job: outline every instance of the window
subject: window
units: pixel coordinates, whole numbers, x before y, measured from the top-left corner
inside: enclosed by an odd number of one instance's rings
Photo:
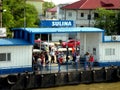
[[[64,15],[64,11],[63,10],[59,10],[59,14]]]
[[[68,12],[68,16],[71,17],[72,17],[72,12]]]
[[[96,48],[93,48],[93,55],[96,55]]]
[[[7,53],[7,61],[11,61],[11,53]]]
[[[0,53],[0,61],[11,61],[11,53]]]
[[[51,15],[55,15],[55,12],[52,12]]]
[[[115,49],[113,48],[109,48],[105,49],[105,55],[115,55]]]
[[[90,20],[91,19],[91,15],[89,13],[88,15],[88,20]]]
[[[0,61],[6,61],[6,53],[0,53]]]
[[[98,18],[99,17],[98,13],[94,13],[94,18]]]
[[[81,17],[84,17],[84,13],[81,13]]]

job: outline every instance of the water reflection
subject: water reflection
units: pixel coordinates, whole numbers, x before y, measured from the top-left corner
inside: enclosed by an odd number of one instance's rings
[[[116,82],[114,83],[102,83],[88,84],[81,84],[77,85],[65,86],[56,87],[52,88],[38,89],[33,89],[36,90],[120,90],[120,82]]]

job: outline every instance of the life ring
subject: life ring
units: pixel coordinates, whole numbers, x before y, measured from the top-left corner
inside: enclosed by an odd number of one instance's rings
[[[117,71],[117,76],[120,80],[120,70],[118,68]]]

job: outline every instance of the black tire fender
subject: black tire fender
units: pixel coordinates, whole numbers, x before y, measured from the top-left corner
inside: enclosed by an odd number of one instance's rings
[[[120,70],[118,68],[117,71],[117,76],[120,80]]]
[[[14,85],[17,81],[17,76],[15,75],[8,75],[7,79],[7,83],[11,85]]]

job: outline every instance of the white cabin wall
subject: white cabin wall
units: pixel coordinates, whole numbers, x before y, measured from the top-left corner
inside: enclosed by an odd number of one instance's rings
[[[100,51],[100,58],[99,62],[120,62],[120,53],[119,55],[120,47],[120,43],[118,42],[112,42],[108,43],[100,43],[99,47]],[[105,55],[105,49],[106,49],[109,48],[115,49],[115,55]]]
[[[66,41],[68,40],[68,33],[54,33],[56,34],[52,34],[52,41],[57,41],[58,43],[59,40]]]
[[[88,53],[93,54],[93,48],[97,49],[96,50],[96,55],[94,55],[95,57],[96,62],[99,58],[99,43],[102,42],[102,33],[79,33],[79,35],[77,37],[78,41],[79,39],[81,43],[80,46],[80,53],[82,57],[86,52],[90,52]]]
[[[0,53],[11,53],[11,61],[1,61],[0,63],[0,67],[27,67],[27,66],[31,67],[32,63],[32,46],[3,46],[1,47],[0,48]]]

